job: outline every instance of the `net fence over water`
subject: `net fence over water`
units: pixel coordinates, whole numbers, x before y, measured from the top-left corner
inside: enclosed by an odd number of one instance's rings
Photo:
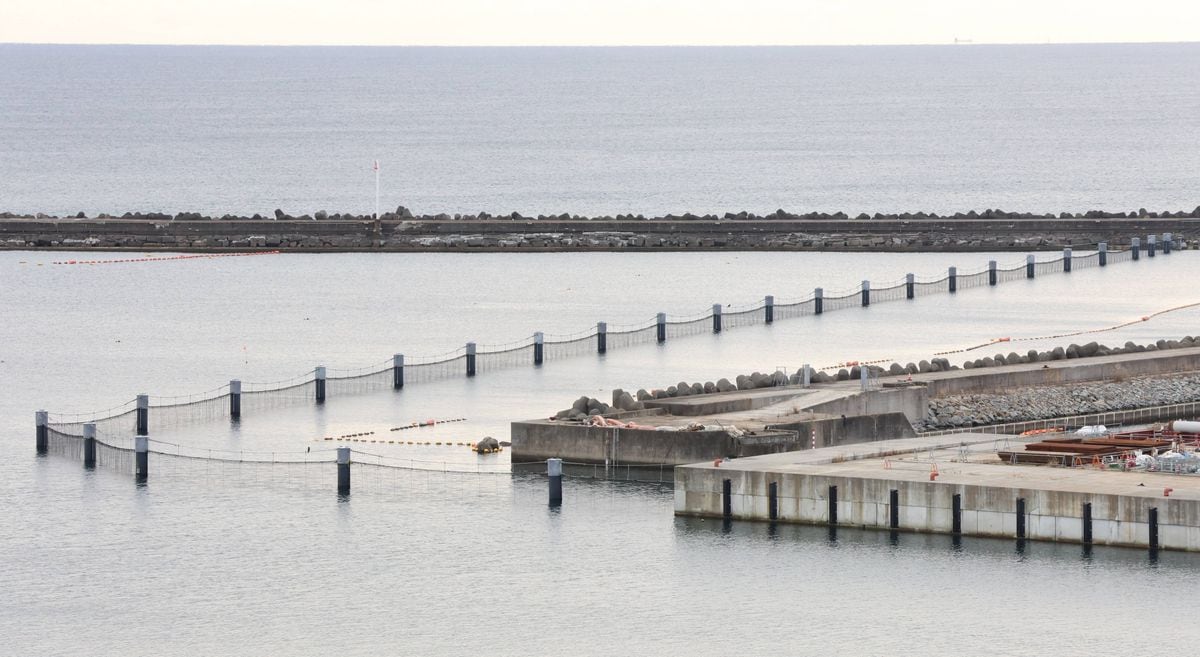
[[[720,331],[804,316],[951,292],[949,272],[929,279],[911,276],[900,282],[843,291],[776,303],[769,297],[759,302],[737,306],[714,307],[706,312],[689,316],[668,316],[663,314],[645,324],[606,327],[602,322],[594,328],[563,336],[536,334],[525,339],[503,345],[468,345],[434,357],[396,357],[372,366],[350,370],[316,368],[291,379],[264,383],[240,383],[240,393],[235,392],[234,381],[203,393],[180,397],[149,396],[145,401],[147,435],[159,435],[176,427],[232,418],[236,408],[239,414],[312,403],[320,399],[347,396],[537,364],[539,355],[543,363],[713,332],[719,325],[714,316],[720,312]],[[62,435],[81,435],[84,423],[96,423],[98,436],[131,438],[138,433],[139,407],[136,399],[107,410],[78,414],[48,413],[47,426]],[[958,291],[1029,278],[1028,263],[1010,265],[957,274],[954,280]],[[1066,253],[1057,258],[1033,263],[1033,277],[1065,271]],[[1100,252],[1070,254],[1071,269],[1100,266]],[[1130,251],[1107,251],[1108,265],[1134,259]]]

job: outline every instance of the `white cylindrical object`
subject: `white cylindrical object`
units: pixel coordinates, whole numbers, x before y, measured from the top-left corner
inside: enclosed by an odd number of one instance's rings
[[[1175,420],[1170,423],[1169,428],[1174,431],[1181,433],[1191,433],[1200,434],[1200,421]]]

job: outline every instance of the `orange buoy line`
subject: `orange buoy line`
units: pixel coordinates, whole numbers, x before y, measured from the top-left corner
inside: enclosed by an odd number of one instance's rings
[[[195,259],[205,259],[231,257],[242,257],[281,254],[279,250],[266,251],[225,253],[193,254],[187,254],[171,256],[149,256],[137,258],[95,260],[78,260],[56,261],[52,262],[53,265],[88,265],[121,264],[145,262],[173,261]]]
[[[934,355],[943,355],[969,352],[1003,342],[1028,342],[1032,341],[1056,339],[1103,333],[1121,329],[1130,326],[1149,321],[1157,317],[1167,314],[1200,306],[1200,302],[1195,302],[1166,309],[1132,320],[1106,327],[1049,335],[1014,338],[997,338],[985,343],[960,349],[939,352]]]

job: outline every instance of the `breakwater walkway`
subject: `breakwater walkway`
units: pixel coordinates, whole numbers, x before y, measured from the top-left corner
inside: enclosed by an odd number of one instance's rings
[[[722,217],[689,215],[646,218],[627,216],[590,218],[564,215],[556,217],[429,215],[414,217],[389,212],[380,219],[347,215],[293,217],[280,212],[278,218],[256,216],[211,218],[189,213],[86,218],[22,217],[0,212],[0,249],[24,249],[178,251],[267,250],[314,252],[487,252],[693,250],[856,251],[1021,251],[1075,248],[1106,242],[1114,248],[1129,248],[1131,235],[1171,237],[1178,248],[1196,248],[1200,235],[1200,208],[1188,213],[1065,213],[1058,217],[988,211],[943,217],[923,213],[850,217],[843,215],[778,213],[762,217],[741,213]]]

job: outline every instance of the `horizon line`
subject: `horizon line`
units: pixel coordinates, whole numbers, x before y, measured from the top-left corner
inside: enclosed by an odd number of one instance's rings
[[[579,44],[513,44],[459,43],[449,44],[427,43],[399,44],[299,43],[238,43],[164,42],[67,42],[45,41],[0,41],[0,46],[110,46],[133,47],[227,47],[250,48],[492,48],[530,49],[547,48],[820,48],[867,47],[978,46],[1059,46],[1096,45],[1181,45],[1200,44],[1200,40],[1078,41],[1007,41],[985,42],[959,39],[949,41],[880,43],[832,43],[828,44],[778,43],[759,44],[747,43],[714,44],[686,43],[642,43],[620,44],[589,43]]]

